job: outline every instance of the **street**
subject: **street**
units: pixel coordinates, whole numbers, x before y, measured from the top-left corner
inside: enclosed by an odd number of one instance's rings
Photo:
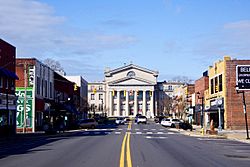
[[[45,135],[21,138],[14,140],[3,141],[0,145],[0,164],[4,167],[27,166],[37,167],[52,166],[57,167],[72,166],[76,167],[80,166],[93,167],[99,166],[106,167],[121,167],[125,166],[144,167],[160,167],[165,166],[184,167],[188,166],[193,167],[203,166],[222,167],[235,166],[240,167],[249,166],[250,160],[250,145],[246,143],[225,139],[221,139],[200,137],[194,137],[186,136],[170,129],[162,126],[153,122],[138,125],[132,122],[127,125],[112,126],[101,126],[96,129],[81,130],[68,133],[49,136]]]

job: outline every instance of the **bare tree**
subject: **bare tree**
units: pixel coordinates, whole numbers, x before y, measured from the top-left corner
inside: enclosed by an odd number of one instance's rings
[[[50,67],[52,70],[57,71],[64,71],[62,66],[61,66],[60,62],[50,58],[48,58],[44,60],[43,63]]]

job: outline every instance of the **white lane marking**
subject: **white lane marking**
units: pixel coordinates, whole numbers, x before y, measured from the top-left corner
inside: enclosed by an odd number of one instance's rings
[[[136,129],[134,130],[139,131],[141,129]]]
[[[197,138],[198,140],[211,141],[218,141],[218,140],[222,141],[223,139],[209,138]]]
[[[157,134],[165,134],[162,132],[157,132]]]
[[[157,129],[150,129],[154,131]]]
[[[153,132],[146,132],[146,134],[153,134]]]
[[[119,129],[117,130],[122,131],[124,129]]]
[[[112,133],[110,132],[105,132],[106,135],[107,133],[107,135]]]
[[[149,130],[147,129],[142,129],[145,130]]]
[[[161,136],[159,137],[147,136],[144,138],[151,139],[166,139],[168,137],[163,137]]]
[[[121,132],[115,132],[115,134],[121,134]]]
[[[136,134],[142,134],[142,132],[136,132]]]
[[[164,129],[158,129],[161,131],[166,130]]]
[[[172,132],[171,132],[166,133],[169,134],[176,134]]]

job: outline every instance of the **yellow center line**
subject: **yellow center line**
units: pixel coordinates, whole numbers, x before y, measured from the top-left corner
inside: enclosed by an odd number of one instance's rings
[[[130,149],[130,132],[128,132],[127,141],[127,146],[126,144],[127,148],[127,151],[126,149],[127,152],[126,151],[127,158],[127,167],[132,167],[132,163]]]
[[[132,167],[132,163],[130,149],[130,132],[126,132],[126,133],[123,140],[121,149],[120,162],[120,167],[124,167],[125,165],[125,148],[126,150],[126,161],[127,167]],[[132,124],[130,121],[127,129],[130,130],[131,128],[131,124]]]
[[[124,162],[125,164],[124,159],[125,145],[125,144],[127,136],[127,133],[126,133],[123,140],[122,145],[121,151],[120,162],[120,167],[124,167]]]

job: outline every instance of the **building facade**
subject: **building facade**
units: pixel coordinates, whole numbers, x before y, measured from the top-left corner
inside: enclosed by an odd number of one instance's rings
[[[36,130],[41,130],[44,122],[44,116],[46,112],[50,112],[50,109],[54,99],[54,71],[44,64],[34,58],[17,58],[16,61],[16,70],[20,80],[16,81],[16,96],[18,97],[17,104],[17,131],[29,131],[33,132]]]
[[[184,85],[184,83],[171,81],[165,81],[163,82],[158,82],[156,87],[155,90],[155,95],[156,101],[155,99],[156,107],[156,115],[158,116],[162,115],[169,116],[171,116],[173,112],[172,102],[173,104],[174,91],[175,89]]]
[[[100,103],[103,107],[105,112],[107,116],[136,116],[136,114],[141,114],[146,116],[149,118],[154,117],[155,113],[155,87],[157,83],[158,72],[147,69],[133,64],[129,64],[119,68],[111,70],[110,69],[105,71],[105,77],[104,82],[98,83],[90,83],[89,86],[89,101],[94,103],[90,103],[90,109],[93,105],[95,112],[98,107]],[[101,90],[99,89],[101,86]]]
[[[242,60],[232,59],[227,56],[222,60],[218,61],[214,63],[214,65],[209,67],[208,73],[209,79],[209,88],[206,96],[205,92],[206,105],[205,103],[205,111],[211,114],[208,121],[214,120],[212,121],[215,122],[215,127],[229,129],[245,129],[245,121],[243,107],[242,98],[242,94],[238,94],[236,88],[237,84],[236,79],[236,67],[239,65],[250,65],[250,60]],[[246,102],[246,111],[249,111],[250,103],[249,105],[250,94],[250,90],[244,90]],[[249,113],[248,115],[248,121],[250,118]]]
[[[66,79],[70,81],[75,83],[77,85],[74,85],[74,91],[78,91],[79,93],[79,99],[76,100],[80,102],[78,103],[80,104],[76,105],[77,106],[77,110],[81,113],[82,117],[83,118],[87,118],[88,111],[87,110],[88,100],[87,96],[88,98],[88,83],[84,78],[83,80],[82,76],[64,76]]]
[[[15,82],[18,78],[16,74],[15,73],[15,66],[16,52],[16,48],[2,39],[0,39],[0,136],[4,136],[14,134],[16,133],[16,105],[15,86]]]

